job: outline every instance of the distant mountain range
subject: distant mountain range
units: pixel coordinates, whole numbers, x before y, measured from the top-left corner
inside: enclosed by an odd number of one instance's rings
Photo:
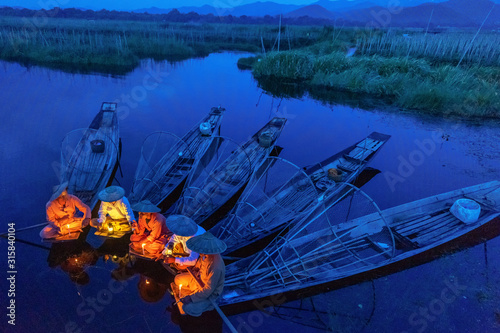
[[[486,25],[493,26],[500,26],[500,0],[436,0],[432,1],[424,0],[407,0],[407,7],[387,7],[388,3],[400,4],[398,1],[390,2],[386,0],[338,0],[334,1],[320,0],[310,5],[304,6],[280,4],[272,2],[257,2],[230,8],[217,8],[207,5],[200,7],[180,7],[176,9],[181,13],[195,12],[201,15],[211,14],[221,16],[231,15],[236,17],[245,16],[261,17],[267,15],[273,16],[283,14],[284,18],[298,19],[302,17],[317,19],[338,20],[343,21],[348,25],[362,25],[371,24],[375,26],[425,26],[429,22],[434,26],[476,26],[482,22],[493,7]],[[162,14],[169,13],[172,9],[162,9],[153,7],[140,9],[133,11],[139,13]]]
[[[160,8],[152,7],[123,12],[101,10],[94,14],[69,12],[64,14],[76,17],[85,17],[89,15],[96,15],[96,17],[149,20],[172,20],[176,22],[220,22],[250,24],[267,24],[276,22],[276,15],[282,15],[284,24],[329,24],[333,22],[347,26],[400,27],[426,27],[429,23],[429,27],[477,27],[488,17],[485,23],[485,27],[500,28],[500,0],[372,0],[319,0],[311,4],[304,6],[285,4],[280,4],[273,2],[256,2],[230,8],[218,8],[208,5],[197,7]],[[399,3],[405,3],[406,7],[387,7],[392,3],[399,6]],[[3,9],[4,15],[19,15],[19,13],[13,13]],[[159,14],[156,16],[146,15],[142,13]]]

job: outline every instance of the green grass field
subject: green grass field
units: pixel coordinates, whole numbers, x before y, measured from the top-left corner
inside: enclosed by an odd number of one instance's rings
[[[158,60],[177,60],[205,56],[212,52],[224,50],[235,50],[253,52],[259,52],[264,47],[271,48],[276,41],[277,28],[273,26],[260,26],[217,24],[189,24],[162,22],[95,21],[91,20],[46,18],[43,24],[37,24],[36,19],[3,17],[0,20],[0,59],[25,63],[78,72],[127,73],[139,65],[140,59],[151,58]],[[312,44],[321,33],[321,28],[310,29],[302,27],[294,27],[284,31],[284,40],[290,48]]]
[[[353,30],[336,32],[330,28],[331,40],[322,40],[310,46],[290,51],[268,53],[261,61],[253,63],[254,76],[262,80],[271,78],[289,82],[298,82],[310,91],[320,88],[385,98],[394,107],[439,115],[451,115],[493,118],[500,118],[500,34],[487,32],[474,39],[474,34],[467,32],[455,32],[436,34],[426,34],[422,32],[405,33],[401,31],[374,32],[370,34]],[[351,56],[347,56],[348,48],[356,48],[356,52]]]

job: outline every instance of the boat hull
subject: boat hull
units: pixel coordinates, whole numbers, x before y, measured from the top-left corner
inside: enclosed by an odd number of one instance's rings
[[[228,315],[232,315],[244,312],[259,310],[268,307],[277,306],[276,300],[280,300],[280,304],[334,290],[346,287],[375,279],[392,274],[427,263],[447,254],[462,251],[468,248],[478,245],[494,238],[500,236],[500,216],[497,216],[479,226],[464,234],[434,247],[423,250],[413,255],[375,268],[327,282],[316,285],[306,286],[297,289],[286,291],[278,295],[272,295],[252,299],[225,305],[221,305],[221,309]]]

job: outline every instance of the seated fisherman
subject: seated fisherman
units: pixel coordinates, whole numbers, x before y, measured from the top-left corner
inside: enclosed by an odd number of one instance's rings
[[[197,278],[201,282],[201,286],[189,273],[178,274],[175,278],[175,286],[182,286],[182,295],[188,295],[180,299],[178,305],[183,309],[186,314],[198,317],[205,311],[209,311],[214,309],[212,302],[216,302],[223,290],[225,278],[225,266],[222,258],[220,254],[225,251],[227,247],[225,243],[214,236],[208,231],[203,234],[192,238],[187,241],[187,247],[191,250],[200,254],[196,264],[192,269]]]
[[[187,267],[194,266],[199,256],[198,252],[191,251],[186,245],[187,240],[193,237],[205,233],[205,229],[195,223],[192,219],[182,215],[171,215],[166,220],[166,224],[169,230],[174,233],[167,245],[165,247],[162,254],[165,256],[164,263],[169,264],[177,270],[183,270]],[[179,247],[185,254],[185,256],[175,256],[175,252]]]
[[[134,233],[131,235],[130,240],[134,249],[138,251],[142,251],[142,244],[144,244],[144,250],[151,254],[160,254],[172,234],[165,224],[165,217],[159,213],[160,209],[148,200],[144,200],[132,206],[133,210],[139,212],[139,216],[138,223],[133,222]]]
[[[52,238],[72,232],[80,231],[84,227],[88,225],[91,214],[90,208],[74,195],[70,195],[67,191],[68,183],[66,182],[59,186],[52,196],[50,200],[46,205],[46,214],[49,225],[42,229],[40,233],[41,238]],[[78,211],[82,213],[82,217],[77,217]]]
[[[98,196],[101,201],[101,203],[99,211],[97,221],[91,221],[92,226],[99,228],[107,226],[112,226],[115,231],[124,231],[126,232],[131,231],[131,224],[136,221],[128,200],[124,195],[126,190],[118,186],[111,186],[99,192]]]

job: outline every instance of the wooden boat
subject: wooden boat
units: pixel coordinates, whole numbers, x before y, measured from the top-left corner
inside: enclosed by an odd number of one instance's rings
[[[263,251],[227,266],[225,288],[220,303],[230,313],[251,309],[256,300],[283,293],[288,301],[317,293],[358,283],[406,269],[429,261],[447,252],[478,244],[500,235],[500,181],[494,181],[441,194],[381,211],[365,193],[353,187],[341,202],[332,202],[327,207],[316,206],[321,213],[310,212],[313,218],[304,218],[282,237],[278,237]],[[480,209],[480,214],[475,222],[457,218],[450,208],[460,199],[472,199]],[[357,217],[359,211],[366,211],[368,206],[375,212]]]
[[[391,136],[373,132],[368,137],[337,153],[327,159],[304,170],[287,161],[274,157],[269,157],[271,161],[266,164],[266,169],[254,174],[239,201],[229,216],[221,221],[210,231],[215,235],[229,246],[225,253],[231,253],[281,230],[293,221],[299,220],[302,215],[319,202],[325,199],[325,193],[328,193],[328,200],[335,200],[350,188],[345,183],[352,183],[365,168]],[[341,170],[342,174],[332,178],[328,174],[328,169]]]
[[[97,229],[94,234],[94,235],[102,237],[108,239],[121,239],[125,237],[123,236],[129,236],[125,238],[129,238],[132,232],[132,230],[125,231],[121,230],[116,230],[111,226],[105,223],[99,227],[95,228]],[[115,220],[115,223],[128,223],[127,219],[121,219],[119,220]],[[99,223],[95,222],[90,224],[92,225],[92,224],[96,225]],[[97,220],[97,217],[92,220]]]
[[[87,129],[75,130],[66,135],[61,145],[61,162],[60,183],[68,182],[68,193],[75,195],[93,211],[98,201],[97,194],[106,187],[110,185],[118,168],[121,149],[121,142],[119,136],[118,119],[116,113],[116,103],[103,102],[100,110]],[[76,231],[50,239],[43,239],[44,242],[55,243],[74,241],[80,237],[81,231]]]
[[[68,182],[68,193],[75,195],[92,209],[95,207],[98,200],[97,194],[111,183],[118,166],[121,147],[118,124],[118,118],[116,112],[118,104],[103,102],[99,112],[93,120],[88,129],[83,130],[83,136],[80,131],[74,131],[67,135],[62,144],[62,160],[61,183]]]
[[[135,249],[132,245],[133,244],[129,244],[129,255],[132,257],[134,257],[149,261],[156,261],[158,257],[158,254],[152,254],[146,251],[142,252],[139,250]]]
[[[258,169],[273,150],[276,142],[287,120],[276,116],[241,146],[231,144],[231,140],[220,137],[216,140],[219,150],[215,159],[200,159],[189,176],[180,201],[176,209],[177,214],[181,214],[190,217],[200,225],[234,196],[239,196],[254,170]]]
[[[155,133],[148,138],[143,145],[142,152],[129,199],[133,202],[148,200],[159,207],[166,208],[177,199],[180,194],[183,185],[194,163],[207,153],[214,154],[218,147],[211,147],[213,135],[220,135],[220,127],[225,109],[220,107],[213,107],[207,116],[205,117],[185,135],[181,138],[169,133]],[[170,136],[172,142],[165,143],[160,139]],[[153,160],[155,155],[160,155],[158,161]],[[152,140],[153,147],[147,147]]]
[[[59,243],[70,242],[78,240],[82,232],[78,231],[75,231],[68,234],[61,235],[57,237],[53,238],[43,238],[42,241],[46,243]]]

